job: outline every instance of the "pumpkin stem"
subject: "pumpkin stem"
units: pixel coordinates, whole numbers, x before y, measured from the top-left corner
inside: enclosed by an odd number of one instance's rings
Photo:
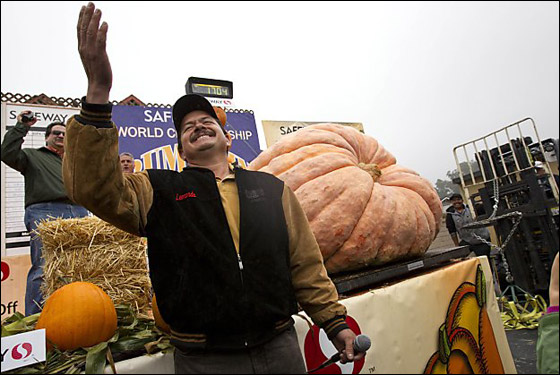
[[[377,164],[370,164],[360,163],[359,162],[358,167],[367,172],[372,177],[374,182],[376,182],[382,174],[382,173]]]
[[[449,340],[445,323],[440,326],[439,333],[439,357],[442,363],[447,363],[451,352],[451,344]]]
[[[478,305],[482,308],[486,303],[487,298],[486,293],[486,282],[484,273],[480,264],[479,264],[477,268],[476,281],[476,293],[477,301]]]

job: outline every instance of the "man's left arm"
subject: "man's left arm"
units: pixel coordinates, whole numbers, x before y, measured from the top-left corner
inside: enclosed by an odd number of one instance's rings
[[[365,353],[353,354],[353,343],[356,336],[346,323],[346,308],[338,302],[338,293],[324,266],[323,258],[316,240],[310,227],[306,216],[297,199],[291,189],[285,185],[283,195],[283,205],[290,242],[290,256],[292,272],[292,282],[298,303],[317,325],[324,329],[330,339],[341,354],[341,363],[362,359]]]

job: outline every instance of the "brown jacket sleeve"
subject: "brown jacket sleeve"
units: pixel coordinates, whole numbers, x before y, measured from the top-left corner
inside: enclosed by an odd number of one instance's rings
[[[323,258],[306,216],[295,195],[290,188],[285,185],[283,195],[283,205],[289,236],[292,273],[292,283],[296,294],[296,298],[301,306],[317,325],[321,326],[328,334],[342,325],[346,314],[346,308],[338,302],[338,293],[324,266]]]
[[[93,125],[87,124],[87,116],[82,112],[79,116],[75,116],[70,119],[66,129],[65,144],[65,154],[63,160],[63,179],[69,198],[86,208],[100,218],[127,232],[137,235],[142,235],[146,223],[147,215],[153,201],[153,191],[147,172],[140,172],[132,174],[123,174],[120,165],[118,151],[118,135],[116,127],[113,123],[108,127],[99,128]]]

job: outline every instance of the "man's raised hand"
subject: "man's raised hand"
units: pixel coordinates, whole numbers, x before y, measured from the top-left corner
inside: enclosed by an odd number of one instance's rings
[[[106,49],[106,44],[108,25],[105,21],[99,27],[101,16],[101,11],[95,8],[94,4],[90,2],[87,6],[82,6],[80,13],[77,27],[78,45],[81,60],[88,79],[88,89],[86,97],[86,102],[94,104],[106,104],[109,100],[109,94],[112,84],[112,71]]]

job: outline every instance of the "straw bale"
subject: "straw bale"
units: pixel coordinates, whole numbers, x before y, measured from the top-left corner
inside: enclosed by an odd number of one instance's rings
[[[112,299],[115,304],[122,304],[131,305],[141,317],[149,314],[151,299],[151,284],[149,279],[146,252],[146,243],[144,239],[125,232],[107,223],[96,217],[87,217],[76,219],[53,219],[41,222],[37,229],[37,233],[43,242],[44,274],[44,280],[42,286],[43,295],[47,298],[57,289],[70,282],[79,281],[87,281],[95,284],[102,288]]]

